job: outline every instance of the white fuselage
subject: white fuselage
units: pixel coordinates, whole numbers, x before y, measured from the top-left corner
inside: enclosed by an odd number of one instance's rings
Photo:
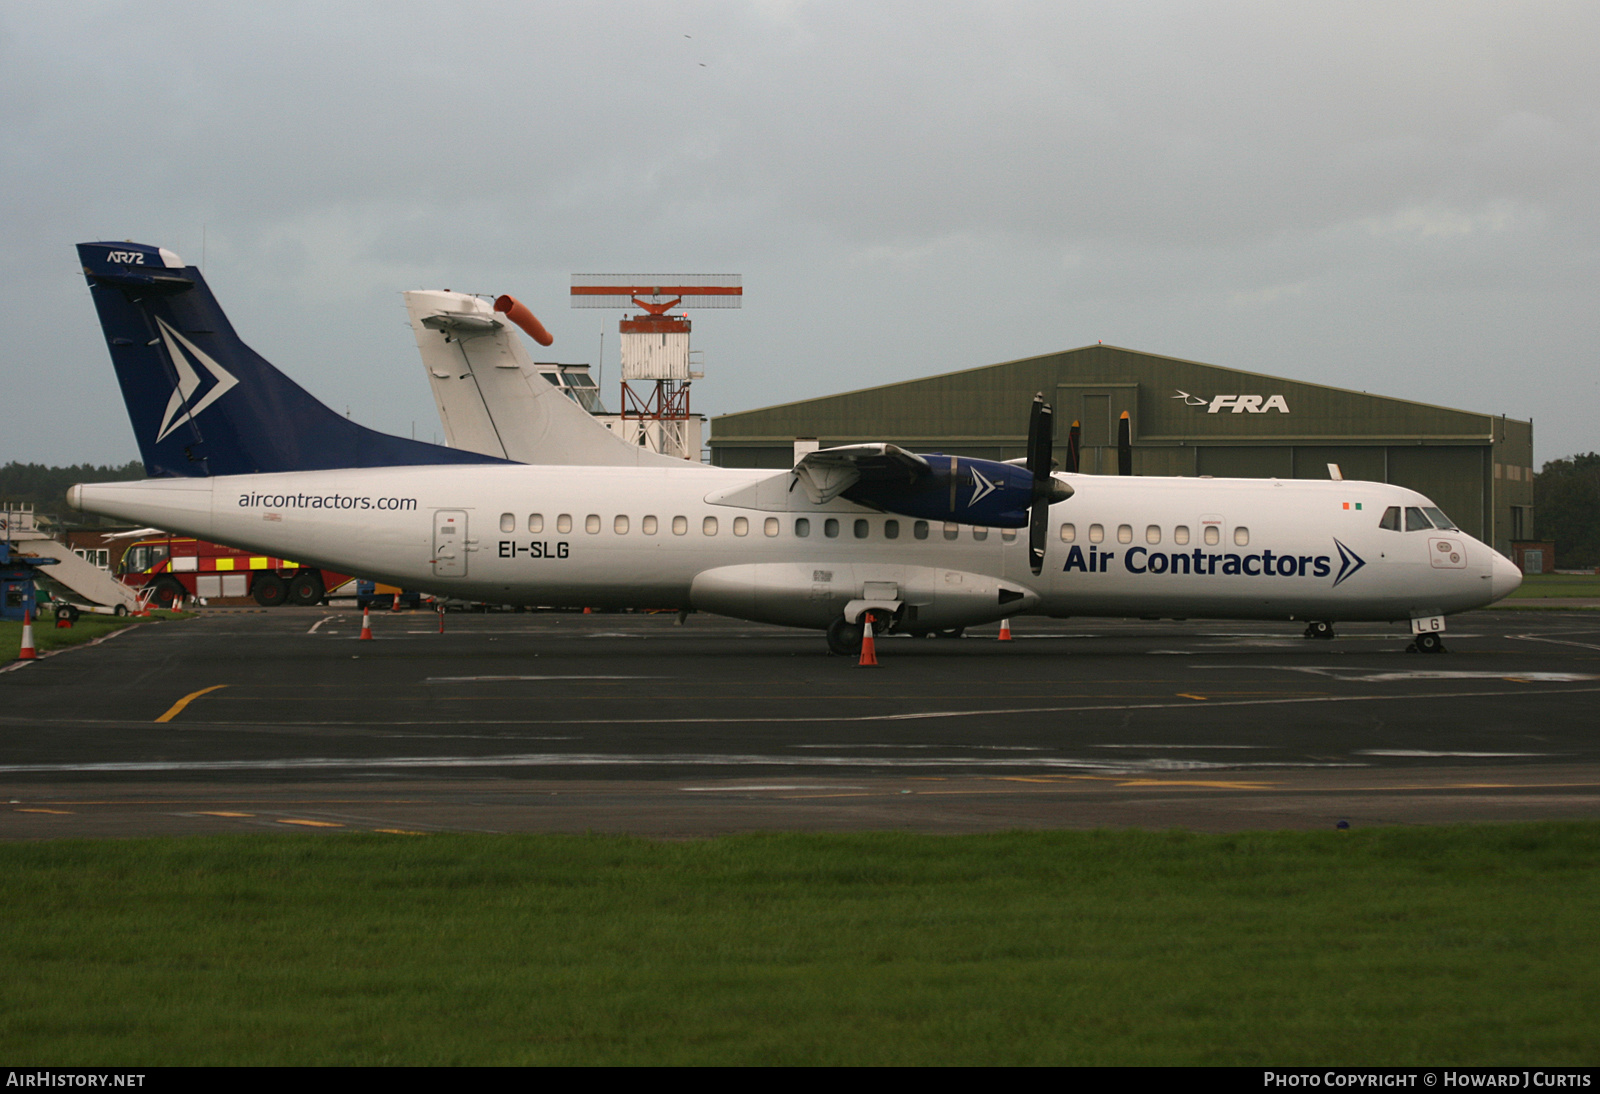
[[[885,602],[911,627],[958,627],[1020,614],[1363,620],[1431,618],[1487,604],[1515,588],[1521,576],[1507,559],[1462,531],[1431,529],[1406,532],[1379,527],[1386,509],[1432,505],[1413,490],[1368,482],[1066,476],[1076,495],[1052,507],[1044,572],[1029,571],[1026,528],[1006,531],[918,521],[839,500],[815,506],[779,471],[690,467],[491,466],[409,467],[96,484],[74,487],[71,498],[82,509],[433,593],[496,602],[563,606],[689,608],[790,625],[824,628],[851,604]]]

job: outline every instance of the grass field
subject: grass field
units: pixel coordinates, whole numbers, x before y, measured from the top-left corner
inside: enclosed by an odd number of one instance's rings
[[[1600,575],[1590,574],[1526,574],[1521,585],[1508,599],[1577,598],[1600,598]]]
[[[1017,833],[987,836],[757,835],[669,843],[606,837],[423,835],[287,836],[2,845],[5,1008],[0,1013],[0,1056],[32,1065],[281,1064],[1595,1064],[1600,1041],[1600,822],[1217,836],[1145,832]]]
[[[33,623],[35,649],[44,652],[84,643],[134,624],[141,623],[161,622],[190,617],[190,613],[176,613],[157,610],[152,612],[149,618],[118,617],[83,613],[72,628],[56,628],[54,616],[47,613],[44,619]],[[0,663],[12,660],[19,650],[23,626],[20,622],[0,621]]]

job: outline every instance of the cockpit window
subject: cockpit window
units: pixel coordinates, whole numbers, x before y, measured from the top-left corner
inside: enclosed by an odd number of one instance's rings
[[[1435,527],[1441,530],[1453,531],[1458,529],[1438,507],[1424,507],[1424,511]]]
[[[1419,507],[1406,507],[1405,511],[1406,521],[1406,531],[1427,530],[1433,528],[1431,523]]]
[[[1388,530],[1401,531],[1401,511],[1399,506],[1390,506],[1385,511],[1380,522],[1380,528]]]

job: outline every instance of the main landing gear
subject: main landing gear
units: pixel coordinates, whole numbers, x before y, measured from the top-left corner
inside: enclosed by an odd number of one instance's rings
[[[861,623],[849,623],[841,614],[828,628],[826,634],[829,651],[833,655],[855,657],[860,655],[863,638],[863,627]]]
[[[1309,622],[1303,634],[1306,639],[1330,640],[1336,637],[1332,621],[1319,621]]]

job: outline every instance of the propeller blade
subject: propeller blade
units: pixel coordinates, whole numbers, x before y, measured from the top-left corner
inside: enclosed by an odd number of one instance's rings
[[[1041,574],[1044,562],[1046,538],[1048,534],[1049,514],[1048,503],[1038,502],[1033,505],[1030,515],[1029,536],[1029,560],[1031,572],[1036,576]]]
[[[1080,470],[1081,428],[1079,420],[1074,420],[1070,428],[1065,459],[1065,471],[1075,474]]]
[[[1031,407],[1027,445],[1027,468],[1032,473],[1037,484],[1041,471],[1048,476],[1051,464],[1051,451],[1053,440],[1052,418],[1053,414],[1052,408],[1044,402],[1042,392],[1036,394]]]
[[[1042,572],[1049,518],[1049,506],[1053,500],[1058,500],[1058,485],[1052,476],[1053,408],[1044,402],[1040,392],[1033,401],[1030,420],[1028,442],[1028,468],[1033,478],[1032,496],[1030,501],[1029,550],[1030,569],[1036,576]]]
[[[1131,424],[1129,412],[1123,411],[1119,422],[1118,433],[1118,472],[1120,476],[1129,476],[1133,475],[1132,460]]]

